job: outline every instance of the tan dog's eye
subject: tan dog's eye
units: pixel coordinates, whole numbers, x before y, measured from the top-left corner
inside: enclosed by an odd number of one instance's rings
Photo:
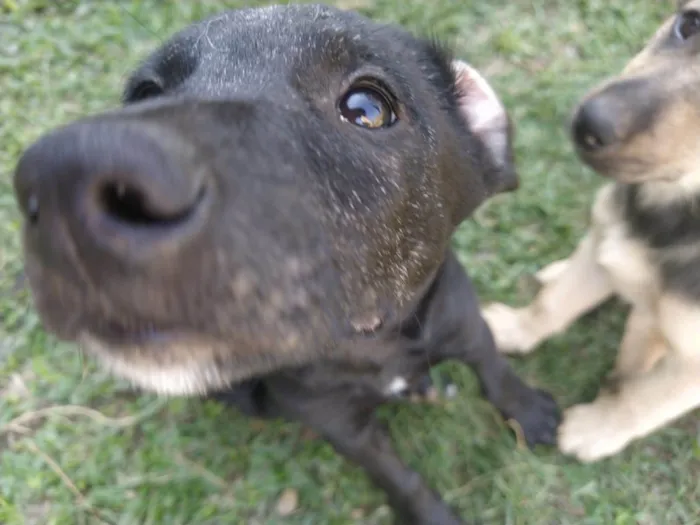
[[[695,10],[691,10],[681,13],[677,18],[675,26],[675,32],[678,38],[682,40],[687,40],[694,36],[700,32],[700,12]]]
[[[378,86],[369,84],[360,84],[350,89],[340,101],[339,108],[342,119],[358,126],[370,129],[386,128],[394,124],[397,120],[397,116],[389,94],[383,89]]]

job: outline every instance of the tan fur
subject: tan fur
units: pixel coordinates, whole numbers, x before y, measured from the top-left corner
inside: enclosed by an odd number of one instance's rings
[[[700,136],[700,120],[697,116],[697,101],[690,97],[673,95],[681,90],[696,91],[700,75],[700,61],[696,61],[694,54],[682,49],[671,51],[662,48],[675,20],[675,15],[664,22],[642,51],[631,60],[620,75],[602,83],[590,92],[584,99],[589,99],[604,90],[612,84],[631,79],[651,79],[655,89],[649,95],[672,99],[672,103],[665,103],[662,112],[655,117],[652,127],[644,133],[635,134],[633,138],[605,156],[615,158],[614,174],[608,174],[621,182],[653,182],[648,189],[652,199],[664,204],[670,198],[681,198],[691,190],[700,188],[700,150],[697,146],[696,137]],[[632,119],[632,113],[622,106],[616,118],[619,128],[625,128]],[[685,9],[700,10],[700,0],[686,2]],[[638,165],[644,165],[644,170],[640,173]]]
[[[575,455],[582,461],[593,461],[617,453],[633,440],[645,436],[700,406],[700,345],[697,337],[700,332],[700,305],[692,304],[673,296],[663,296],[656,304],[656,327],[658,333],[647,339],[647,347],[636,347],[640,355],[655,355],[657,360],[628,373],[621,382],[618,390],[613,393],[601,393],[593,403],[578,405],[567,410],[564,421],[559,429],[559,446],[562,452]]]
[[[482,311],[503,353],[529,353],[546,339],[564,331],[577,319],[613,295],[632,305],[612,376],[616,388],[602,389],[595,401],[568,408],[559,431],[559,449],[585,462],[594,461],[618,453],[634,440],[647,435],[700,406],[700,305],[665,290],[662,285],[659,264],[662,259],[679,260],[697,256],[700,247],[692,245],[659,253],[629,234],[628,226],[612,197],[616,182],[601,187],[592,208],[591,227],[569,258],[551,263],[536,274],[542,288],[530,305],[518,308],[500,304],[488,304]],[[697,193],[700,188],[700,122],[698,107],[687,97],[677,96],[668,88],[663,106],[648,129],[615,148],[601,165],[615,173],[598,171],[622,183],[641,183],[640,199],[647,205],[662,207]],[[692,84],[700,91],[700,64],[686,53],[659,50],[674,21],[670,18],[662,26],[643,51],[634,58],[620,76],[609,81],[589,93],[587,100],[615,82],[635,78],[677,85]],[[700,9],[700,0],[685,2],[685,8]],[[621,110],[621,119],[631,118]]]

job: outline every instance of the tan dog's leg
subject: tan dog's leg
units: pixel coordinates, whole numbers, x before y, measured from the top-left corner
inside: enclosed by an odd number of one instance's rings
[[[584,462],[594,461],[615,454],[623,449],[632,441],[647,435],[700,406],[700,311],[700,306],[690,304],[675,297],[663,297],[659,304],[657,320],[659,331],[648,339],[648,344],[657,345],[665,341],[666,353],[650,370],[623,378],[618,391],[601,394],[593,403],[578,405],[567,410],[559,430],[559,448],[563,453],[572,455]]]
[[[545,285],[557,279],[568,267],[569,259],[560,259],[549,264],[535,273],[535,278],[540,285]]]
[[[639,307],[633,307],[627,320],[624,334],[616,361],[616,364],[611,376],[617,380],[649,371],[665,354],[668,347],[658,331],[656,315],[650,309]]]
[[[539,272],[538,277],[543,286],[532,303],[526,307],[515,308],[499,303],[495,303],[485,306],[482,313],[493,333],[498,348],[505,353],[529,353],[543,340],[566,329],[576,319],[611,296],[613,289],[604,270],[596,263],[596,237],[593,231],[589,231],[569,258],[552,263]]]

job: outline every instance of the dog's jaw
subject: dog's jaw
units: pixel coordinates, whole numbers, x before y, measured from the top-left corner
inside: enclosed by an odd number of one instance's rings
[[[134,386],[144,390],[167,396],[194,396],[203,395],[214,390],[230,387],[232,382],[214,362],[192,359],[188,362],[180,362],[168,365],[157,364],[150,361],[140,361],[125,358],[123,353],[87,333],[82,333],[79,338],[79,344],[87,354],[95,357],[105,369],[118,378],[127,380]]]

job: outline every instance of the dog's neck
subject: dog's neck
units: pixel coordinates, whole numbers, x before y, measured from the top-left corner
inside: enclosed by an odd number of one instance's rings
[[[647,182],[639,184],[617,184],[618,204],[629,227],[632,234],[643,239],[653,248],[661,248],[690,243],[697,243],[700,239],[700,176],[684,177],[672,182]]]
[[[637,194],[638,205],[645,208],[663,208],[693,201],[700,195],[700,169],[695,171],[685,174],[673,180],[656,180],[644,182],[635,185]]]

